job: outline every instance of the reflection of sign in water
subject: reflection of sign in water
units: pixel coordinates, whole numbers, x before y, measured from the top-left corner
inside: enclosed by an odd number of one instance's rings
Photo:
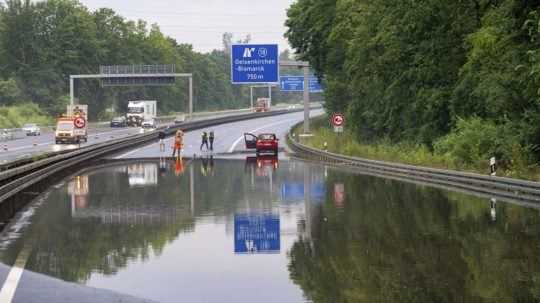
[[[88,195],[89,180],[87,175],[82,175],[84,176],[78,176],[71,180],[68,185],[68,193],[71,195]]]
[[[282,200],[287,201],[294,201],[303,200],[304,196],[304,187],[303,183],[283,183],[282,186],[281,190]]]
[[[82,209],[88,206],[87,196],[89,191],[89,179],[87,175],[78,176],[71,180],[68,185],[68,194],[71,196],[72,210],[77,209]]]
[[[129,185],[133,187],[140,186],[157,185],[158,167],[157,163],[142,163],[138,164],[129,165],[127,170],[128,176]]]
[[[282,186],[281,191],[282,201],[296,201],[304,199],[304,183],[283,183]],[[313,183],[310,185],[311,197],[310,195],[311,200],[317,201],[321,201],[324,199],[326,191],[323,183]]]
[[[335,184],[334,185],[334,203],[337,207],[341,207],[344,205],[345,195],[345,188],[343,183],[337,183]]]
[[[246,253],[250,254],[261,253],[278,253],[280,250],[280,222],[279,215],[269,214],[247,215],[235,215],[234,222],[234,231],[235,253]]]

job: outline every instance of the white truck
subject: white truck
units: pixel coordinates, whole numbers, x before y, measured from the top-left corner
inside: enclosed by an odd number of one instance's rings
[[[256,112],[266,112],[270,110],[271,104],[270,104],[271,102],[269,98],[258,98],[256,101],[255,107],[254,110]]]
[[[141,126],[144,121],[152,120],[152,119],[156,118],[157,114],[157,107],[156,105],[157,101],[153,100],[141,100],[137,101],[128,101],[128,108],[126,116],[127,124],[130,126]]]

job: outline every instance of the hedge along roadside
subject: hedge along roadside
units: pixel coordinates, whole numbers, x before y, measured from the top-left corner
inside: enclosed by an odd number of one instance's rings
[[[84,147],[79,149],[61,154],[53,155],[50,157],[20,166],[0,173],[0,203],[13,196],[28,187],[60,171],[81,163],[101,156],[148,143],[157,140],[158,132],[154,131],[149,133],[133,135],[129,137],[118,139]],[[165,130],[168,136],[173,135],[176,130],[180,128],[185,131],[189,131],[222,124],[264,117],[274,116],[303,111],[302,108],[297,110],[283,110],[260,113],[251,113],[206,120],[193,121],[171,126],[166,130],[164,126],[157,130]]]
[[[296,152],[300,156],[341,166],[350,167],[385,174],[418,179],[428,182],[447,185],[469,190],[482,192],[486,194],[491,194],[509,199],[521,201],[530,201],[536,203],[540,203],[540,183],[503,177],[489,176],[478,174],[401,164],[382,161],[371,160],[332,153],[310,147],[299,142],[296,137],[293,137],[293,130],[301,124],[301,122],[292,128],[288,136],[288,142],[292,150]]]

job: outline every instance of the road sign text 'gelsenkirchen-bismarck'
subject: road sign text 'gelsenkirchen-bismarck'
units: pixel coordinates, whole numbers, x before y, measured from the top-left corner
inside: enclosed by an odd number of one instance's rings
[[[231,51],[231,75],[233,84],[271,83],[279,83],[279,59],[278,44],[272,44],[265,45],[257,44],[233,44]]]

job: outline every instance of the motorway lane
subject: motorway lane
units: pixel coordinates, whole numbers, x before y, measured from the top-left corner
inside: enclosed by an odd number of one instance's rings
[[[201,138],[201,134],[203,130],[190,131],[185,133],[183,155],[187,157],[196,156],[228,156],[241,155],[248,152],[245,148],[243,136],[244,133],[261,133],[266,132],[275,133],[280,139],[280,150],[284,145],[286,134],[293,125],[303,120],[303,111],[294,113],[229,123],[205,129],[208,132],[213,130],[215,134],[214,151],[200,150]],[[165,140],[166,151],[161,153],[158,142],[110,157],[116,159],[157,158],[172,156],[173,136]],[[323,109],[317,109],[310,112],[311,117],[323,114]]]
[[[47,152],[78,148],[78,145],[72,144],[55,144],[54,133],[52,132],[41,133],[41,136],[31,136],[15,140],[3,142],[0,143],[0,163],[4,162],[12,161],[37,155]],[[119,128],[97,127],[95,128],[90,128],[88,132],[89,133],[88,142],[80,144],[83,146],[94,144],[117,138],[140,133],[141,129],[139,128]]]

